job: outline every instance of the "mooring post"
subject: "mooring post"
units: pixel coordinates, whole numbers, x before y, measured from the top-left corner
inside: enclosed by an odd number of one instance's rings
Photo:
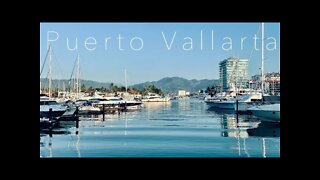
[[[79,126],[79,114],[78,116],[79,112],[78,114],[79,110],[79,108],[80,107],[76,106],[76,110],[75,114],[76,118],[75,117],[76,123],[76,127],[78,130]]]
[[[79,120],[76,120],[76,127],[78,130],[79,126]]]
[[[105,121],[105,104],[103,104],[103,111],[102,109],[103,113],[103,121]]]
[[[120,115],[121,107],[120,101],[118,104],[118,115]]]
[[[239,103],[237,99],[236,101],[236,111],[238,114],[238,103]]]
[[[49,120],[51,121],[53,119],[52,114],[52,108],[49,108]]]
[[[52,137],[52,129],[53,129],[52,125],[53,127],[52,123],[50,128],[49,126],[49,137]]]

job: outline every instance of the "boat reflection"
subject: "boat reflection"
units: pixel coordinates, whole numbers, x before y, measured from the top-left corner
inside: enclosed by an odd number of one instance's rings
[[[62,122],[58,122],[51,126],[40,126],[40,137],[42,133],[42,135],[48,135],[52,136],[52,134],[63,134],[68,135],[66,134],[71,134],[70,128],[76,127],[76,123],[73,121],[60,121]]]
[[[73,146],[74,146],[77,152],[77,157],[81,157],[80,150],[80,136],[77,129],[75,132],[73,131],[77,124],[73,121],[60,121],[62,122],[57,122],[54,127],[48,128],[40,128],[40,157],[53,157],[52,152],[52,143],[54,135],[69,135],[73,141],[74,141],[74,136],[76,136],[76,141],[77,142],[73,142]],[[68,141],[68,147],[70,146]]]
[[[235,114],[235,111],[231,109],[224,109],[213,107],[211,107],[206,110],[210,112],[215,112],[213,113],[220,115],[231,114]]]
[[[49,135],[41,134],[40,137],[40,157],[45,158],[55,157],[53,155],[53,137]],[[70,138],[71,136],[71,141],[68,141],[67,147],[71,149],[75,149],[77,156],[77,157],[81,157],[80,148],[80,135],[78,134],[72,135],[71,133]]]
[[[270,122],[260,121],[260,119],[254,119],[246,118],[246,116],[239,116],[237,121],[236,115],[233,115],[225,114],[221,116],[221,123],[222,129],[226,130],[222,132],[222,136],[225,137],[235,137],[239,135],[243,138],[251,136],[252,137],[280,137],[280,123]]]
[[[168,102],[143,102],[143,107],[144,107],[149,110],[156,110],[160,109],[163,110],[170,109],[171,105],[170,101]]]
[[[234,114],[221,114],[221,126],[223,130],[221,134],[222,137],[236,138],[236,146],[237,152],[239,157],[250,157],[250,146],[261,146],[262,152],[261,153],[263,158],[268,156],[267,150],[272,148],[271,143],[273,143],[273,140],[269,142],[269,140],[275,137],[280,137],[280,123],[268,122],[261,121],[258,119],[247,118],[251,116],[242,116]],[[255,140],[261,141],[261,143],[255,144],[248,144],[247,141],[252,142],[252,140],[246,140],[251,137],[255,137],[259,138]],[[268,142],[266,145],[266,140]]]
[[[181,111],[186,111],[191,109],[191,102],[188,100],[180,100],[176,102],[178,103],[178,109]]]
[[[247,130],[251,128],[257,128],[260,123],[261,122],[255,119],[246,119],[245,116],[238,116],[234,114],[224,114],[222,115],[221,116],[221,126],[223,130],[221,135],[224,137],[238,137],[245,138],[249,137]]]
[[[258,126],[257,128],[248,129],[247,132],[249,136],[258,137],[280,137],[280,123],[268,122],[261,122]]]

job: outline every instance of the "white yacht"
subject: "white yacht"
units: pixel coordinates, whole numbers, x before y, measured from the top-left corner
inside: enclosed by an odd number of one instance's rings
[[[146,97],[145,95],[144,98],[143,97],[142,102],[166,102],[170,101],[170,98],[168,97],[161,96],[155,93],[148,93]]]
[[[264,105],[256,106],[249,108],[248,107],[248,111],[252,112],[253,114],[261,119],[261,121],[265,121],[280,122],[280,104],[266,104]]]
[[[252,101],[252,96],[249,94],[245,94],[247,95],[238,96],[237,98],[230,96],[227,95],[223,96],[215,96],[211,98],[209,97],[205,99],[205,102],[211,107],[219,108],[224,109],[229,109],[236,110],[236,100],[238,100],[240,106],[237,107],[240,108],[248,108],[243,106],[245,106]]]
[[[128,109],[139,109],[141,106],[142,102],[133,100],[124,100],[123,98],[119,97],[102,97],[104,98],[92,99],[90,100],[98,100],[97,105],[105,105],[107,107],[115,107],[124,108],[124,107]]]
[[[65,106],[56,102],[55,100],[50,100],[49,97],[40,94],[40,118],[49,117],[50,115],[49,110],[52,109],[52,113],[51,116],[54,117],[58,117],[62,115],[66,112],[67,108],[67,106]]]

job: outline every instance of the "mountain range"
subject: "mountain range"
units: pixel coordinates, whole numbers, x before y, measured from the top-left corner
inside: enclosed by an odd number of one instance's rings
[[[195,79],[189,80],[179,77],[167,77],[157,81],[148,82],[137,84],[132,86],[130,86],[140,90],[150,85],[154,85],[158,88],[160,88],[163,92],[168,93],[176,93],[180,90],[185,90],[191,92],[196,92],[202,89],[206,89],[209,86],[217,85],[218,84],[218,80],[207,80],[209,79],[197,80]]]
[[[162,90],[163,92],[168,93],[177,93],[179,89],[180,90],[185,90],[191,92],[196,92],[202,89],[206,89],[209,86],[217,85],[219,81],[220,80],[210,80],[206,79],[198,80],[194,79],[190,80],[184,78],[178,77],[167,77],[156,81],[150,81],[130,86],[128,87],[132,87],[141,90],[146,87],[150,85],[153,85]],[[105,88],[109,88],[111,83],[98,82],[89,80],[80,80],[80,83],[85,85],[86,88],[92,87],[93,88],[99,88],[103,87]],[[58,88],[58,86],[61,90],[63,87],[67,87],[69,84],[69,80],[52,80],[52,87],[54,88]],[[41,87],[43,88],[47,88],[48,86],[48,79],[42,78],[40,79],[41,83]],[[120,86],[124,86],[122,84],[118,84],[114,83],[114,85]]]
[[[111,83],[99,82],[90,80],[86,80],[80,79],[80,83],[81,85],[84,84],[86,88],[92,87],[93,88],[99,88],[103,87],[105,88],[109,88]],[[52,88],[56,88],[63,89],[63,87],[67,88],[69,85],[69,80],[63,79],[59,80],[53,79],[52,82]],[[42,89],[43,88],[48,88],[48,79],[44,78],[41,78],[40,80]],[[118,86],[120,85],[121,87],[121,84],[118,84],[114,83],[114,84]]]

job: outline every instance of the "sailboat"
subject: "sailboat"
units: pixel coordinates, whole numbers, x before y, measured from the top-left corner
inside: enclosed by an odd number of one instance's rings
[[[40,94],[40,118],[47,118],[54,117],[58,117],[62,115],[67,111],[67,107],[61,104],[60,104],[51,98],[51,94],[52,78],[51,72],[52,72],[51,68],[52,54],[52,48],[50,45],[48,51],[47,56],[49,53],[49,92],[48,96],[44,94]],[[42,69],[40,73],[40,78],[44,65],[44,63]],[[41,87],[40,88],[41,90]]]
[[[280,122],[280,100],[278,103],[274,104],[265,104],[248,108],[248,111],[252,112],[254,116],[260,117],[261,121],[271,121]],[[262,23],[262,59],[261,74],[262,72],[261,79],[262,80],[261,87],[262,92],[264,95],[264,70],[264,47],[264,23]]]

